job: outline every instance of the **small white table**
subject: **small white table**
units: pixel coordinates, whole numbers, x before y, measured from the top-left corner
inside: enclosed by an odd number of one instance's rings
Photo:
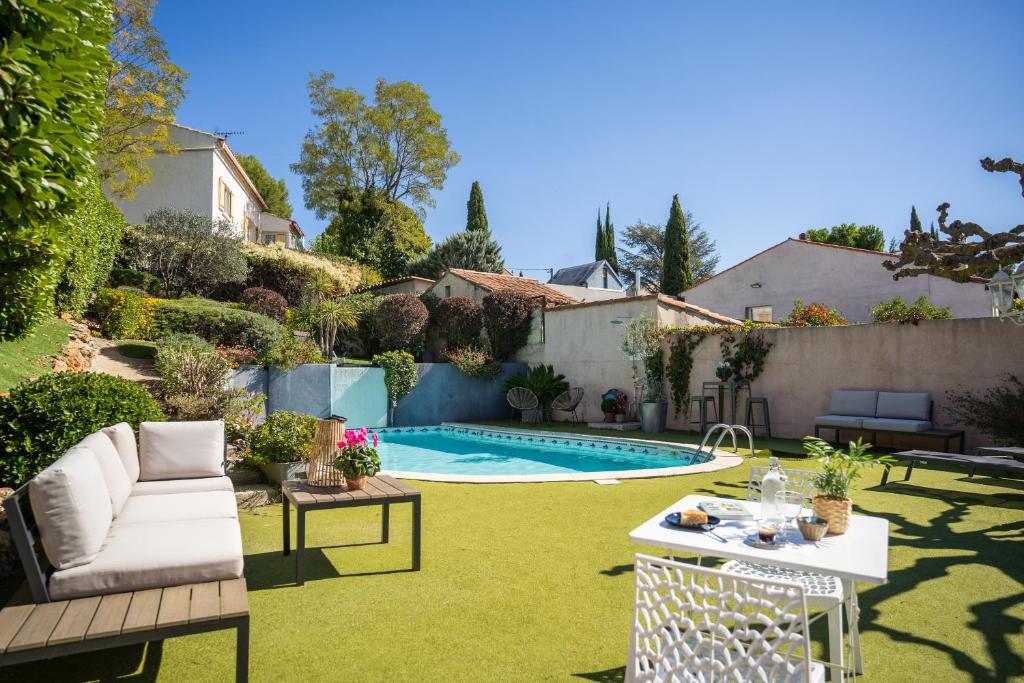
[[[709,533],[684,530],[669,525],[663,518],[670,513],[696,508],[700,502],[711,500],[735,500],[690,494],[654,516],[630,533],[630,539],[636,543],[706,556],[747,561],[836,576],[842,581],[850,634],[851,655],[855,672],[862,673],[862,666],[857,619],[859,614],[855,581],[881,585],[887,581],[888,547],[888,521],[882,518],[855,514],[846,533],[838,536],[827,536],[817,545],[804,539],[796,532],[789,530],[786,547],[773,550],[759,549],[745,544],[744,540],[756,532],[761,503],[740,500],[753,514],[754,520],[725,520],[713,530],[722,540]]]

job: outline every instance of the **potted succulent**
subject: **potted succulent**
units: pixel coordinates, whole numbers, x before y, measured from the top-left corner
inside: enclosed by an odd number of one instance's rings
[[[722,361],[717,364],[715,372],[720,381],[725,382],[731,378],[733,374],[733,369],[729,362]]]
[[[604,414],[604,422],[613,422],[615,419],[615,401],[610,398],[604,398],[601,403],[601,410]]]
[[[255,428],[250,439],[251,458],[271,483],[279,485],[284,481],[302,478],[306,474],[307,459],[313,448],[317,422],[315,417],[288,411],[278,411],[268,415],[261,425]]]
[[[381,464],[376,448],[379,442],[379,437],[377,433],[369,434],[365,427],[359,430],[346,430],[343,439],[337,442],[339,453],[334,462],[334,467],[344,475],[348,489],[361,489],[365,487],[367,477],[374,476],[380,469]]]
[[[813,510],[815,515],[828,521],[828,534],[843,534],[848,528],[852,511],[852,499],[848,496],[852,482],[859,477],[864,467],[879,464],[891,464],[896,461],[890,456],[872,456],[870,443],[865,444],[860,438],[855,442],[849,442],[847,450],[838,450],[819,438],[807,436],[804,440],[803,448],[822,465],[821,471],[815,475],[813,482],[818,492],[813,499]]]

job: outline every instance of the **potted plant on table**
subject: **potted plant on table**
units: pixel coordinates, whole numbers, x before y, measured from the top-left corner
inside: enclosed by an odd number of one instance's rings
[[[657,321],[650,318],[642,317],[629,320],[621,346],[623,353],[633,361],[635,386],[638,392],[643,391],[643,399],[638,407],[642,431],[650,433],[663,432],[666,428],[668,402],[666,402],[663,388],[664,374],[664,363],[661,345],[663,333]],[[643,377],[641,382],[639,367],[642,363]]]
[[[727,382],[733,375],[733,369],[730,363],[723,361],[717,364],[715,372],[717,378],[723,382]]]
[[[890,456],[872,456],[870,443],[865,444],[860,438],[855,442],[849,442],[847,450],[838,450],[823,440],[815,437],[807,436],[804,440],[803,448],[822,465],[822,470],[812,479],[818,493],[813,497],[813,510],[815,515],[828,521],[828,534],[843,534],[848,528],[852,511],[852,500],[849,496],[850,488],[854,480],[859,477],[864,467],[880,464],[891,464],[896,461]]]
[[[339,453],[334,462],[334,467],[344,475],[348,489],[363,489],[366,483],[366,479],[375,475],[379,472],[381,464],[376,448],[379,442],[379,437],[377,433],[369,434],[365,427],[359,430],[346,430],[343,439],[337,442]]]

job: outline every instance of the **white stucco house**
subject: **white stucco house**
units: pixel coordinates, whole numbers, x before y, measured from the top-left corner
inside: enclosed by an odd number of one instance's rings
[[[950,306],[955,318],[991,317],[992,301],[983,280],[961,283],[930,275],[893,280],[892,273],[882,266],[883,261],[895,258],[894,254],[790,238],[759,253],[682,292],[685,301],[733,318],[763,321],[779,321],[789,317],[795,298],[807,303],[818,302],[836,309],[851,323],[871,322],[871,309],[881,301],[899,296],[909,303],[924,294],[935,306]]]
[[[293,220],[275,215],[265,211],[261,215],[258,230],[258,241],[264,244],[279,244],[288,248],[297,249],[302,248],[304,234],[298,223]]]

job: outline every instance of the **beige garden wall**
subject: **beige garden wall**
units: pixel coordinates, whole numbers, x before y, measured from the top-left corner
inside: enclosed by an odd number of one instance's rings
[[[954,427],[946,408],[948,404],[945,392],[950,389],[982,390],[999,383],[1008,372],[1024,377],[1024,327],[992,318],[977,318],[945,321],[926,321],[916,326],[887,323],[821,328],[785,328],[765,330],[766,337],[775,344],[768,355],[763,374],[754,381],[753,394],[769,398],[774,436],[797,438],[813,433],[813,418],[827,413],[832,388],[929,391],[935,404],[934,422],[940,427]],[[696,350],[689,392],[699,395],[702,381],[714,379],[714,368],[722,358],[716,337],[706,338]],[[902,438],[898,443],[879,435],[879,445],[912,446],[941,450],[941,441]],[[967,453],[989,441],[985,436],[968,430]],[[675,419],[670,405],[669,429],[688,429],[684,416]]]

